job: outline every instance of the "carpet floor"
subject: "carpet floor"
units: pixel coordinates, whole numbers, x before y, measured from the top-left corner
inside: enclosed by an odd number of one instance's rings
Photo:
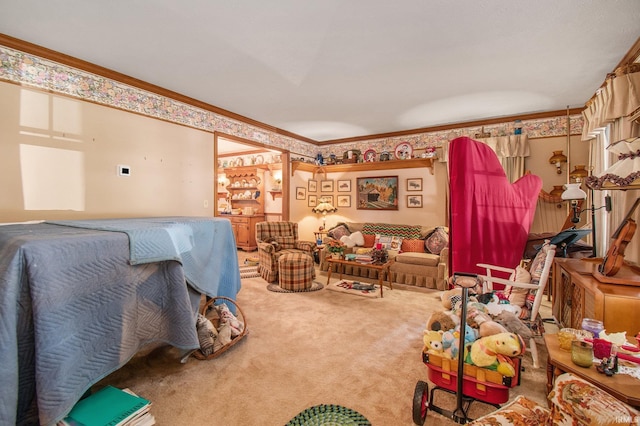
[[[427,368],[421,361],[422,333],[431,311],[442,309],[438,291],[412,291],[395,284],[393,290],[384,289],[384,298],[367,298],[326,290],[289,294],[269,291],[263,278],[242,278],[242,288],[236,300],[246,316],[249,334],[230,350],[215,359],[204,362],[191,357],[184,365],[179,362],[179,351],[165,345],[142,352],[124,366],[95,385],[94,390],[109,384],[121,388],[128,387],[138,394],[152,401],[151,411],[160,425],[283,425],[308,408],[323,404],[335,404],[355,410],[376,425],[412,425],[412,405],[415,386],[419,380],[427,381]],[[521,384],[510,390],[510,400],[522,393],[542,404],[546,404],[545,345],[540,339],[538,346],[543,367],[533,370],[530,355],[524,355]],[[426,421],[446,426],[457,423],[430,410]],[[455,409],[455,397],[444,396],[436,403],[448,409]],[[493,409],[480,403],[470,414],[475,417]],[[326,285],[326,275],[318,272],[317,280]],[[550,307],[544,306],[542,316],[548,316]]]

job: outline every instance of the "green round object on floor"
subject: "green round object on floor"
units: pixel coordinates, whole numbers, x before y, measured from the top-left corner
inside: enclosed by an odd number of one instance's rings
[[[344,425],[353,426],[370,426],[371,424],[362,414],[348,408],[337,405],[328,405],[322,404],[306,409],[288,422],[286,426],[340,426]]]

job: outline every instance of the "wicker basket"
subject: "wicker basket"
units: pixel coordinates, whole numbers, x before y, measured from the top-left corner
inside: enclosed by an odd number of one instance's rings
[[[237,336],[232,338],[231,342],[209,355],[205,356],[199,348],[193,352],[194,357],[200,360],[207,360],[215,358],[224,353],[244,338],[248,333],[248,328],[246,318],[242,310],[235,301],[226,297],[220,296],[209,299],[202,307],[200,313],[210,319],[217,330],[219,323],[219,319],[217,315],[215,315],[215,309],[208,309],[216,304],[216,302],[223,301],[228,302],[235,306],[236,316],[244,325],[243,331]]]

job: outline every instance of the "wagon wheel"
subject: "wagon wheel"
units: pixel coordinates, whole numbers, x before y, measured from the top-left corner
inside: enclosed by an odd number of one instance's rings
[[[417,425],[422,426],[425,422],[427,414],[429,403],[429,393],[428,384],[423,381],[418,381],[415,388],[413,402],[413,422]]]

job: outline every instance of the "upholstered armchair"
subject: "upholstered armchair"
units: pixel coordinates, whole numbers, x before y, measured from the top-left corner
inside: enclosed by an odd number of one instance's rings
[[[260,222],[256,224],[256,240],[258,248],[259,264],[258,270],[262,278],[271,283],[278,281],[278,260],[280,256],[286,253],[305,253],[312,257],[315,243],[310,241],[298,241],[298,224],[293,222]]]

